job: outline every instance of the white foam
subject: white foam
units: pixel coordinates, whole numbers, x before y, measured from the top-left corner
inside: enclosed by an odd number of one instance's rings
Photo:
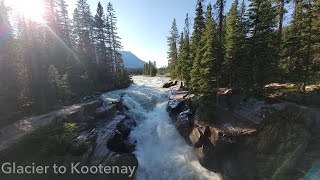
[[[139,161],[139,165],[136,180],[147,180],[151,179],[158,180],[208,180],[221,179],[219,175],[204,168],[200,165],[195,155],[193,148],[186,144],[183,138],[178,133],[171,121],[166,110],[168,95],[167,90],[161,88],[162,83],[169,80],[165,78],[137,77],[133,77],[133,79],[136,84],[125,90],[120,90],[116,92],[116,94],[127,93],[124,97],[124,103],[130,108],[129,112],[133,117],[137,118],[138,126],[130,133],[130,140],[133,141],[137,140],[137,144],[135,153]],[[108,93],[104,95],[108,98]],[[114,91],[112,94],[114,97]]]

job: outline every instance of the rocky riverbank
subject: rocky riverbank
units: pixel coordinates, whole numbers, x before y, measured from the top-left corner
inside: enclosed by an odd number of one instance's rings
[[[1,141],[0,162],[16,162],[19,164],[25,164],[29,162],[37,162],[46,165],[55,163],[60,164],[69,164],[66,162],[80,162],[84,165],[93,166],[131,166],[137,169],[138,161],[133,152],[135,148],[135,144],[130,143],[128,139],[131,130],[136,126],[136,122],[124,112],[128,109],[122,102],[122,98],[115,101],[105,101],[99,98],[95,100],[75,106],[70,110],[53,112],[28,120],[30,127],[29,129],[20,129],[28,127],[24,125],[19,128],[13,125],[8,128],[1,129],[1,133],[0,138],[4,140]],[[134,179],[135,175],[128,177],[127,174],[106,175],[106,177],[110,177],[124,179]],[[16,178],[12,176],[6,176],[6,178]],[[100,178],[98,175],[94,178]]]
[[[298,179],[304,177],[319,177],[318,173],[311,170],[320,162],[320,143],[319,139],[320,131],[320,112],[319,110],[287,102],[275,102],[263,100],[259,100],[252,97],[244,97],[234,94],[230,91],[221,94],[219,98],[219,105],[211,104],[199,105],[199,100],[185,91],[181,91],[181,87],[173,86],[179,82],[170,84],[172,93],[167,108],[179,132],[190,145],[194,147],[197,156],[201,165],[210,170],[222,174],[228,179]]]

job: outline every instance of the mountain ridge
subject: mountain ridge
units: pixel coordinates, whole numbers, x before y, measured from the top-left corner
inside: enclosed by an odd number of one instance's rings
[[[143,68],[145,63],[146,63],[146,62],[137,57],[137,56],[130,51],[120,51],[120,53],[122,56],[123,61],[126,68]]]

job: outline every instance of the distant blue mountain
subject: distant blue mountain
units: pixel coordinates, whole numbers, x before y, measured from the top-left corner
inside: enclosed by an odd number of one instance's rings
[[[130,68],[143,68],[145,63],[147,63],[140,59],[135,55],[129,51],[120,51],[120,52],[122,56],[122,58],[124,62],[125,67]]]

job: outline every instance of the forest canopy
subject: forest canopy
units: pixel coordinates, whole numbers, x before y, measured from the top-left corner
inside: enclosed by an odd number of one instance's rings
[[[58,105],[68,104],[79,101],[80,97],[90,94],[96,91],[104,91],[127,86],[129,85],[129,79],[119,52],[122,47],[120,38],[117,33],[117,19],[112,3],[105,4],[107,8],[105,10],[101,3],[97,3],[96,12],[91,12],[87,0],[77,0],[76,7],[72,13],[67,11],[68,3],[64,0],[44,0],[41,9],[43,10],[42,14],[38,14],[27,11],[14,11],[18,8],[7,7],[3,0],[0,0],[0,95],[0,113],[21,111],[26,112],[40,112],[45,111]],[[14,1],[20,8],[24,5],[32,6],[23,1]],[[41,21],[36,18],[41,15]],[[38,11],[35,8],[31,11]]]

